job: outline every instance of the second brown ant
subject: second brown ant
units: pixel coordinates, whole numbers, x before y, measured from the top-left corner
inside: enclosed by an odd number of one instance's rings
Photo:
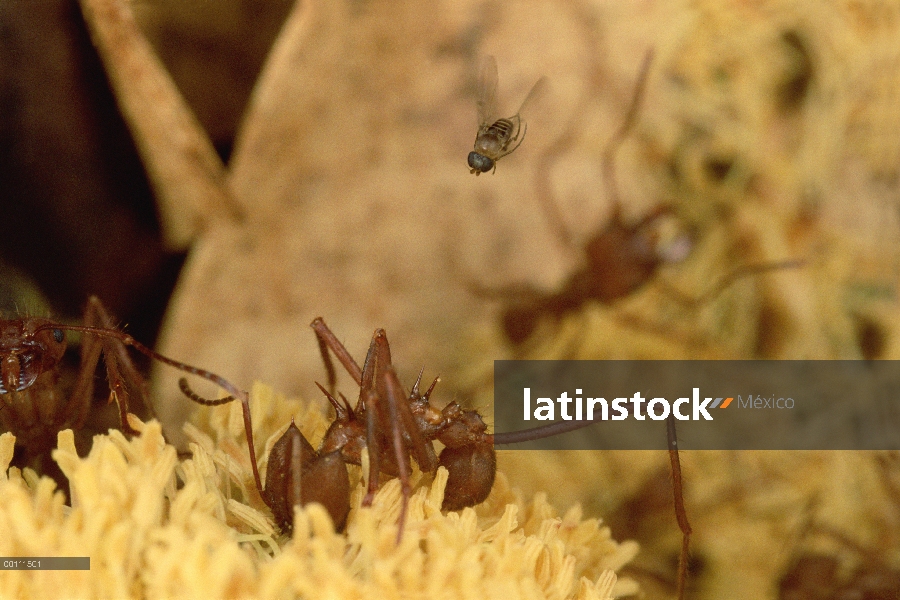
[[[49,454],[57,444],[57,434],[63,429],[83,430],[94,405],[94,382],[98,365],[102,358],[109,384],[109,403],[115,402],[118,408],[119,428],[128,436],[138,434],[128,423],[128,412],[136,404],[150,411],[148,386],[129,356],[127,347],[131,346],[144,355],[186,372],[208,378],[213,374],[158,354],[116,327],[111,316],[97,297],[91,296],[87,302],[82,325],[71,325],[40,317],[23,317],[12,319],[0,319],[0,432],[10,431],[16,438],[16,463],[54,477],[63,490],[67,489],[67,482]],[[65,331],[81,332],[81,363],[74,382],[69,386],[60,372],[67,344]]]
[[[530,338],[542,318],[548,317],[558,321],[592,301],[608,305],[631,295],[652,280],[663,265],[683,261],[690,252],[694,239],[686,233],[677,237],[664,249],[660,242],[660,223],[664,217],[673,215],[674,208],[666,205],[658,206],[632,225],[625,221],[615,179],[615,155],[635,125],[645,90],[653,55],[651,51],[645,56],[625,119],[608,144],[602,155],[602,172],[607,195],[612,205],[612,214],[605,226],[591,236],[581,245],[582,265],[570,275],[558,291],[549,293],[524,284],[498,288],[488,288],[470,280],[469,287],[478,296],[510,301],[502,316],[502,328],[512,346],[520,346]],[[548,156],[558,154],[562,146],[576,137],[575,123],[560,138],[556,148],[551,148],[537,167],[539,194],[546,213],[563,242],[571,247],[573,239],[550,196],[549,186],[545,180],[550,166]],[[679,298],[682,302],[695,305],[711,300],[739,278],[774,270],[796,267],[803,264],[802,259],[742,266],[729,273],[700,298]]]

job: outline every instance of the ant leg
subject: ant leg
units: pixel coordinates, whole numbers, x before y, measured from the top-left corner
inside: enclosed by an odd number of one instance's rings
[[[245,392],[241,392],[235,396],[241,400],[243,417],[252,471],[257,489],[260,494],[264,493],[260,476],[256,457],[255,446],[253,438],[252,425],[249,403],[249,395]],[[236,393],[233,390],[229,389],[233,395]]]
[[[315,450],[302,434],[296,426],[292,417],[290,426],[283,437],[288,447],[286,455],[290,459],[283,497],[290,510],[289,515],[290,529],[293,530],[293,508],[298,505],[303,506],[303,491],[302,484],[304,463],[308,461],[315,456]],[[269,471],[267,470],[266,492],[269,492]],[[277,474],[273,473],[273,477],[277,477]]]
[[[365,411],[374,396],[376,369],[379,362],[377,356],[377,340],[380,334],[384,334],[383,330],[378,329],[374,334],[367,352],[360,378],[358,383],[360,386],[360,395],[357,404],[357,409],[361,411]],[[372,394],[364,394],[364,392],[372,392]]]
[[[775,271],[797,268],[805,266],[807,261],[802,258],[782,261],[739,266],[725,275],[711,288],[699,296],[693,297],[688,296],[670,285],[661,281],[657,283],[663,290],[689,309],[695,309],[714,300],[734,283],[746,277],[765,274]]]
[[[367,492],[362,502],[362,506],[371,506],[375,495],[380,486],[381,458],[381,441],[378,436],[377,410],[378,400],[374,382],[377,359],[376,341],[383,330],[376,330],[365,359],[360,382],[360,394],[356,410],[365,412],[366,424],[366,445],[369,457],[369,473],[367,487]]]
[[[379,378],[379,392],[383,391],[383,397],[387,405],[388,418],[392,424],[391,429],[391,441],[397,463],[401,488],[402,499],[400,516],[398,522],[397,544],[401,542],[407,514],[409,501],[411,494],[409,455],[405,447],[401,427],[398,407],[402,404],[408,407],[407,403],[401,403],[402,391],[398,380],[392,366],[388,365]]]
[[[391,430],[397,429],[401,432],[404,442],[409,450],[406,454],[411,454],[422,471],[433,472],[437,466],[434,450],[424,438],[412,412],[409,401],[401,401],[404,394],[402,385],[392,366],[389,344],[384,329],[378,329],[373,339],[376,350],[377,366],[379,377],[379,383],[385,376],[391,384],[391,388],[377,390],[378,395],[388,403],[389,422],[381,422],[382,427]],[[383,419],[384,414],[377,415]]]
[[[124,343],[113,337],[102,337],[102,351],[110,385],[116,392],[123,432],[135,433],[127,424],[127,412],[134,399],[138,399],[145,409],[152,416],[153,412],[149,400],[149,388],[146,381],[136,368],[130,356]],[[114,324],[110,315],[96,296],[91,296],[88,301],[88,309],[97,316],[91,315],[85,324],[93,326],[95,317],[97,325],[106,328],[115,329]]]
[[[537,162],[535,185],[538,197],[548,220],[558,239],[566,246],[575,247],[574,236],[566,224],[565,219],[554,197],[549,179],[549,175],[553,165],[564,152],[569,149],[577,138],[580,122],[577,116],[583,111],[575,111],[576,116],[572,118],[563,133],[542,153]],[[636,121],[654,53],[650,50],[643,61],[637,84],[626,116],[622,124],[608,143],[602,154],[601,167],[607,196],[613,207],[612,221],[621,219],[621,205],[615,175],[615,155],[627,137]],[[580,103],[585,107],[591,99],[588,94]]]
[[[370,409],[366,411],[366,435],[369,460],[369,474],[367,488],[367,492],[362,502],[362,506],[371,506],[375,495],[380,486],[380,473],[381,469],[380,460],[380,451],[381,453],[380,441],[377,437],[376,415],[373,408],[377,405],[377,397],[374,391],[368,389],[361,392],[361,399],[365,400]]]
[[[190,388],[185,378],[179,379],[179,387],[186,397],[193,401],[206,406],[218,406],[239,399],[242,405],[242,411],[251,465],[255,484],[260,496],[264,498],[265,494],[258,468],[252,429],[252,421],[249,406],[249,395],[245,392],[240,390],[226,380],[208,371],[191,367],[187,369],[183,368],[183,364],[166,358],[132,341],[131,344],[136,346],[141,352],[172,366],[192,373],[210,381],[232,394],[222,399],[213,400],[202,397]]]
[[[335,369],[329,353],[327,345],[324,339],[317,334],[317,341],[321,358],[326,371],[328,389],[331,394],[335,394],[336,388],[337,378]]]
[[[336,376],[333,364],[327,352],[327,348],[332,351],[357,384],[361,384],[362,370],[343,345],[326,325],[321,317],[317,317],[311,324],[316,334],[325,367],[328,374],[328,383],[332,394],[336,383]]]
[[[621,125],[607,145],[602,156],[602,169],[607,195],[614,207],[614,219],[618,216],[621,209],[621,203],[618,193],[615,172],[615,155],[630,133],[637,120],[641,103],[643,99],[650,68],[654,53],[651,48],[644,58],[628,111]]]
[[[380,474],[381,470],[380,457],[380,441],[377,437],[377,415],[375,411],[378,403],[378,399],[374,387],[375,367],[377,362],[376,355],[376,338],[379,332],[376,331],[366,355],[360,381],[360,393],[356,410],[364,412],[366,420],[366,445],[369,457],[369,472],[367,488],[367,492],[362,502],[362,506],[371,506],[376,492],[380,485]]]
[[[677,522],[682,533],[682,545],[679,557],[676,590],[676,596],[679,600],[683,600],[686,586],[689,554],[690,538],[692,530],[688,520],[684,505],[683,484],[678,446],[675,425],[674,415],[669,415],[667,422],[667,434],[673,482],[674,503]]]
[[[389,343],[388,343],[385,330],[380,328],[374,332],[372,343],[375,350],[376,368],[380,371],[392,365],[392,361]]]
[[[564,247],[575,247],[574,236],[567,226],[561,210],[554,197],[550,180],[550,174],[554,163],[574,142],[579,121],[577,117],[573,117],[565,131],[538,156],[535,171],[535,185],[537,197],[551,228]],[[582,111],[576,111],[577,115]]]
[[[85,331],[82,336],[81,357],[81,365],[76,385],[66,410],[74,410],[76,415],[71,425],[76,428],[82,427],[93,398],[93,380],[97,363],[102,353],[110,389],[110,403],[114,398],[118,406],[122,432],[132,436],[138,433],[128,425],[127,416],[130,400],[134,397],[138,398],[146,409],[150,411],[148,388],[146,383],[135,367],[123,342],[115,337],[94,335]],[[96,296],[91,296],[88,300],[84,316],[85,326],[110,330],[117,329],[112,318]]]
[[[99,338],[86,333],[82,335],[80,351],[80,364],[75,386],[72,391],[62,414],[69,415],[66,419],[67,423],[75,430],[82,428],[90,408],[93,398],[95,373],[102,349],[102,345]]]
[[[397,544],[401,541],[411,494],[409,455],[411,446],[420,455],[425,453],[416,446],[424,448],[425,444],[416,426],[408,403],[401,400],[403,396],[402,387],[392,367],[389,343],[383,329],[377,329],[374,334],[361,379],[361,399],[364,403],[367,423],[367,444],[370,460],[368,489],[363,505],[370,505],[379,486],[381,466],[380,453],[389,444],[393,450],[393,458],[401,485],[402,503],[398,529]],[[375,388],[373,395],[371,378],[376,369]],[[390,431],[390,439],[385,435],[383,431]]]

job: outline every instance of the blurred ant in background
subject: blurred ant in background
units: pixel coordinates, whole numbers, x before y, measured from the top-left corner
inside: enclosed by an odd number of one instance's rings
[[[590,236],[579,248],[584,258],[581,266],[570,275],[557,292],[546,292],[525,284],[492,289],[469,280],[469,288],[478,296],[509,301],[501,317],[504,334],[513,346],[520,346],[530,338],[542,318],[549,318],[559,322],[566,315],[579,311],[586,303],[593,302],[608,305],[632,295],[653,279],[662,265],[684,261],[692,249],[694,236],[684,233],[667,244],[660,244],[662,217],[673,217],[673,207],[665,205],[658,206],[632,225],[625,222],[615,177],[615,155],[636,123],[654,54],[651,50],[644,58],[630,105],[624,120],[604,150],[602,157],[602,169],[606,193],[613,207],[612,216],[602,228]],[[539,196],[543,207],[557,234],[566,245],[573,246],[572,238],[555,203],[546,180],[552,158],[576,137],[576,120],[545,155],[537,169]],[[742,266],[725,275],[713,288],[699,298],[678,298],[686,304],[699,305],[713,299],[735,281],[746,276],[803,265],[801,259]]]

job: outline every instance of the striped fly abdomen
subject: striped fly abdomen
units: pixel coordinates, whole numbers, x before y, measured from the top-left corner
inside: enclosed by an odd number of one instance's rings
[[[499,119],[489,126],[480,128],[474,144],[474,151],[469,154],[468,161],[472,173],[477,175],[483,172],[495,170],[497,160],[513,151],[509,149],[510,144],[517,139],[521,122],[517,115],[516,117]]]

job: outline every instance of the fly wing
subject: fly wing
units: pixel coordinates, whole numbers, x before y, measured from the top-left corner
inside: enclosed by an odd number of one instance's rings
[[[491,124],[496,113],[496,95],[498,80],[498,74],[497,65],[495,57],[488,55],[482,61],[478,83],[477,107],[479,128],[487,126]]]
[[[548,87],[548,79],[546,76],[542,76],[533,86],[523,101],[520,107],[514,117],[522,117],[524,113],[531,104],[545,93]]]

